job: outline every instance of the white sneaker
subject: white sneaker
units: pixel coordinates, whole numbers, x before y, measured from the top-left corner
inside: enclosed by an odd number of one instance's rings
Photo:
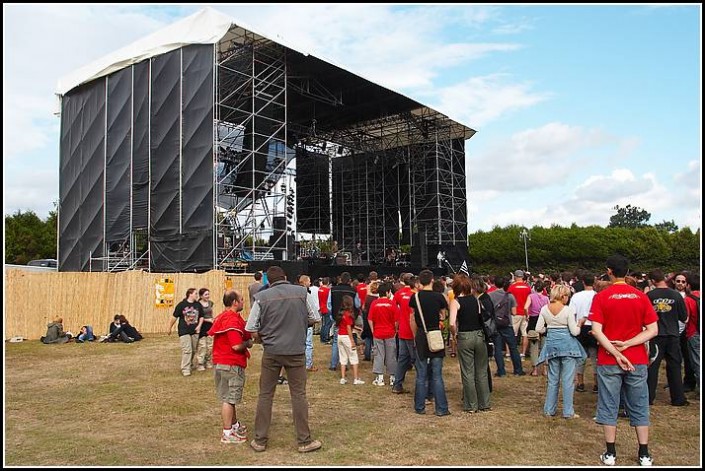
[[[384,380],[383,379],[375,378],[372,383],[373,385],[378,386],[385,386]]]
[[[653,464],[653,460],[651,456],[645,455],[647,456],[640,456],[639,459],[639,465],[642,466],[652,466]]]
[[[347,379],[345,378],[341,378],[339,382],[342,385],[347,384]]]
[[[394,375],[390,375],[390,386],[394,386],[395,381],[395,377]]]
[[[365,381],[362,380],[358,378],[355,378],[353,384],[356,385],[360,385],[365,384]]]
[[[602,463],[608,466],[614,466],[616,462],[616,458],[615,455],[610,454],[605,452],[599,456]]]
[[[197,371],[204,371],[206,370],[205,366],[201,365],[200,365],[197,367]]]

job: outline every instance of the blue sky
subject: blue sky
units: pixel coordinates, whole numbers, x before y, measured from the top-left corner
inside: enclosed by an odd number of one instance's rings
[[[469,231],[489,230],[495,225],[607,225],[615,205],[636,205],[651,212],[651,223],[674,220],[679,227],[701,228],[702,144],[701,6],[694,4],[669,7],[628,5],[538,6],[506,6],[292,5],[274,6],[213,6],[219,11],[274,38],[278,35],[289,43],[426,104],[479,131],[466,145]],[[4,126],[3,130],[4,214],[31,209],[44,218],[58,198],[59,126],[55,93],[57,80],[70,72],[204,7],[196,6],[3,5],[3,40]]]

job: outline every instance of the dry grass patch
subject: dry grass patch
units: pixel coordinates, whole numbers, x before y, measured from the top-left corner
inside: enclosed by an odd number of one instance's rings
[[[213,465],[430,465],[516,465],[539,466],[572,465],[596,466],[604,445],[601,427],[593,423],[596,395],[590,392],[575,393],[575,410],[581,417],[575,420],[547,419],[542,416],[546,379],[527,376],[494,378],[493,412],[468,415],[461,412],[461,389],[457,359],[446,357],[444,376],[452,416],[436,418],[430,405],[425,416],[414,414],[412,395],[393,395],[387,387],[372,386],[371,362],[361,363],[361,373],[366,385],[338,384],[339,372],[327,371],[331,348],[315,341],[315,362],[320,371],[308,374],[309,419],[313,437],[323,440],[323,448],[315,453],[297,454],[287,385],[277,387],[268,450],[257,454],[246,445],[220,445],[220,406],[215,397],[212,371],[196,372],[184,379],[179,372],[180,353],[177,336],[155,336],[134,344],[86,344],[44,345],[37,341],[5,345],[5,464],[15,466],[84,465],[164,466]],[[690,407],[670,407],[668,392],[659,386],[657,404],[653,407],[650,448],[657,465],[700,466],[700,399],[689,392]],[[255,346],[248,370],[243,404],[237,408],[239,417],[253,430],[258,388],[261,346]],[[636,465],[636,439],[626,419],[619,419],[617,446],[619,464]],[[593,386],[589,366],[586,374],[588,391]],[[406,380],[407,389],[413,389],[414,372]]]

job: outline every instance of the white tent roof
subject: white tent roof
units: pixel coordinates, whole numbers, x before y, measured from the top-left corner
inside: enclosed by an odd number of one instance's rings
[[[207,7],[187,17],[157,31],[62,77],[58,80],[56,94],[63,96],[75,87],[147,59],[179,48],[191,44],[214,44],[220,42],[229,32],[244,29],[260,37],[268,39],[306,56],[310,53],[286,41],[277,34],[275,38],[256,29],[238,20],[236,24],[234,19],[209,7]],[[318,58],[344,70],[348,70],[332,61],[319,56]],[[462,133],[468,140],[476,131],[467,128],[470,134]],[[356,73],[355,75],[375,84],[375,82]],[[465,129],[466,127],[452,117],[450,118]],[[426,106],[422,108],[438,112]],[[407,98],[412,99],[398,92],[394,92]]]
[[[62,96],[75,87],[124,68],[132,64],[140,62],[145,59],[162,54],[189,44],[213,44],[219,42],[235,22],[232,18],[211,8],[204,8],[196,13],[155,32],[62,77],[58,81],[56,93]],[[237,22],[239,26],[267,38],[249,26]],[[282,44],[281,37],[275,40]],[[292,49],[296,49],[287,44]]]

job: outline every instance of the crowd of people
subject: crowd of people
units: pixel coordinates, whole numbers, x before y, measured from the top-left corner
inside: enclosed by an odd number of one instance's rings
[[[597,395],[594,421],[604,427],[605,451],[599,458],[605,466],[616,464],[616,419],[622,414],[636,430],[639,465],[654,463],[648,448],[649,410],[657,395],[660,365],[664,359],[671,406],[687,406],[686,392],[700,389],[699,274],[685,272],[665,274],[659,269],[629,277],[627,259],[615,255],[606,261],[607,274],[579,273],[534,276],[520,269],[507,275],[485,276],[460,273],[450,277],[436,277],[430,270],[380,278],[376,272],[312,280],[307,274],[289,281],[281,267],[271,266],[266,273],[256,273],[248,291],[251,309],[244,318],[245,295],[231,289],[223,295],[224,311],[215,316],[208,288],[189,288],[167,325],[169,335],[177,321],[183,377],[195,370],[214,369],[216,395],[221,404],[222,443],[248,442],[248,429],[238,418],[236,406],[241,403],[250,351],[255,342],[262,344],[259,389],[251,447],[259,453],[267,449],[275,388],[288,383],[298,452],[319,450],[322,441],[313,438],[308,424],[307,375],[315,373],[314,349],[331,346],[329,370],[339,372],[338,383],[363,388],[367,381],[360,374],[359,361],[372,361],[372,387],[389,387],[392,394],[412,393],[410,404],[416,414],[426,414],[429,405],[438,417],[451,415],[442,371],[446,354],[458,358],[462,388],[462,413],[472,414],[492,411],[493,377],[507,376],[506,360],[511,362],[513,376],[525,376],[524,362],[530,361],[532,377],[545,376],[547,384],[543,412],[546,417],[557,416],[560,396],[561,418],[578,419],[573,406],[574,394],[590,390]],[[117,314],[102,341],[131,343],[143,337],[123,315]],[[44,343],[65,343],[75,338],[63,330],[62,319],[56,318],[48,325]],[[97,340],[91,326],[82,326],[75,342]],[[429,338],[441,331],[445,343],[438,349]],[[592,382],[586,386],[585,363],[592,362]],[[406,378],[414,370],[413,392]],[[497,365],[493,376],[490,367],[491,358]]]
[[[683,392],[699,388],[699,275],[684,272],[666,275],[658,269],[644,275],[628,276],[628,261],[617,255],[607,260],[607,273],[599,277],[583,271],[572,275],[535,276],[518,269],[509,276],[485,276],[458,274],[452,277],[435,277],[431,270],[380,279],[375,272],[353,278],[347,271],[335,280],[324,278],[312,280],[306,275],[287,282],[283,269],[271,266],[265,275],[258,272],[248,290],[252,308],[246,320],[240,314],[244,305],[242,293],[228,291],[223,298],[226,309],[206,332],[213,340],[216,392],[222,403],[223,443],[247,442],[247,429],[237,418],[235,407],[241,400],[249,350],[255,340],[264,346],[252,448],[257,452],[266,451],[274,392],[278,384],[288,384],[299,452],[319,450],[323,443],[312,438],[308,423],[307,374],[315,372],[313,328],[319,325],[320,345],[331,345],[330,371],[340,371],[339,384],[366,385],[358,367],[361,360],[372,361],[372,386],[388,386],[394,395],[412,392],[404,386],[409,371],[415,370],[412,406],[416,414],[426,414],[429,404],[437,416],[451,415],[444,382],[443,367],[446,353],[458,357],[462,387],[462,411],[469,414],[492,411],[492,378],[489,359],[494,358],[497,377],[506,376],[505,357],[510,357],[514,376],[526,376],[522,362],[531,358],[531,376],[546,376],[547,386],[543,412],[548,418],[557,415],[560,391],[563,419],[578,419],[573,407],[574,392],[587,392],[584,373],[587,360],[593,362],[592,392],[597,394],[594,421],[603,426],[606,446],[600,460],[606,465],[616,464],[616,427],[619,414],[627,416],[637,433],[639,465],[652,465],[648,444],[649,412],[657,391],[659,366],[664,357],[672,406],[688,405]],[[182,350],[182,373],[189,376],[197,338],[202,329],[203,305],[198,302],[193,288],[175,310],[170,329],[178,318]],[[427,338],[430,331],[444,332],[445,348],[431,348]]]

